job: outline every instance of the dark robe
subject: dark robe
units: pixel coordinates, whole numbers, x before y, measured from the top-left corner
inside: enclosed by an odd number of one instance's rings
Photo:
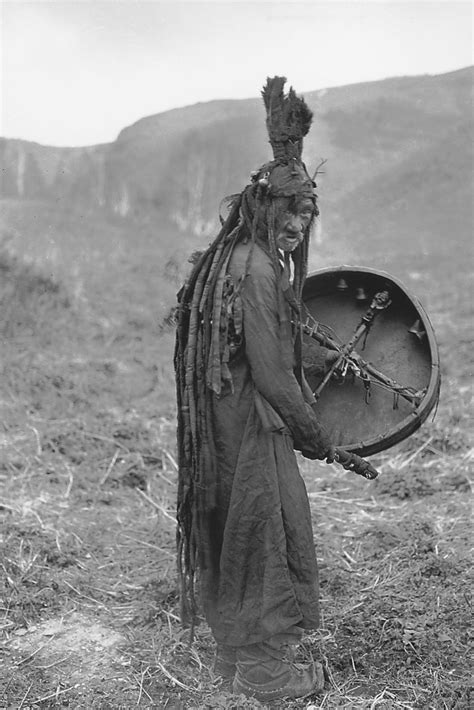
[[[241,292],[244,342],[229,364],[234,391],[213,398],[213,421],[217,464],[216,505],[209,515],[210,542],[209,563],[201,572],[201,596],[207,620],[218,643],[238,646],[257,643],[297,625],[307,629],[318,626],[318,578],[309,503],[305,486],[298,469],[294,448],[311,452],[318,434],[317,419],[294,373],[294,352],[290,308],[285,299],[270,256],[256,244]],[[244,271],[250,244],[238,244],[233,253],[228,269],[236,286]]]

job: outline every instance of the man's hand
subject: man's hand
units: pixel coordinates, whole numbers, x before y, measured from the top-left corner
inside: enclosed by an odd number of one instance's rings
[[[311,343],[304,342],[302,359],[304,372],[306,377],[322,377],[329,371],[331,367],[340,357],[340,353],[336,350],[332,350],[316,344],[313,340]]]
[[[315,438],[311,441],[311,445],[306,444],[301,450],[302,455],[309,459],[326,460],[327,463],[333,463],[336,457],[336,448],[331,442],[327,433],[323,427],[319,425],[319,431]]]
[[[327,351],[324,364],[325,372],[328,372],[333,364],[340,358],[341,354],[336,350],[327,350]]]

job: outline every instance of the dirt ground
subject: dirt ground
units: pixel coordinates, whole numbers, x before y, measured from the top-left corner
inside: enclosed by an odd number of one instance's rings
[[[0,707],[7,709],[60,708],[116,710],[139,707],[181,710],[259,708],[263,705],[233,695],[212,670],[214,643],[204,622],[197,627],[193,644],[179,622],[174,551],[176,478],[173,389],[170,377],[171,338],[137,332],[96,337],[73,323],[69,330],[63,315],[58,332],[15,332],[5,346],[0,395],[0,515],[2,522],[2,559]],[[443,363],[443,390],[437,416],[407,441],[370,460],[382,471],[379,479],[371,483],[341,469],[300,459],[309,494],[321,575],[322,628],[305,638],[300,659],[314,658],[326,662],[330,678],[322,696],[267,706],[277,708],[466,710],[470,708],[469,681],[469,475],[472,465],[470,364],[463,351],[457,360],[446,358],[452,323],[441,311],[437,315]]]

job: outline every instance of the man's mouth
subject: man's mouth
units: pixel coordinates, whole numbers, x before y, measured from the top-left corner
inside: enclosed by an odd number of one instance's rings
[[[299,237],[290,236],[288,235],[284,235],[281,240],[286,246],[288,246],[295,247],[299,245],[300,241]]]

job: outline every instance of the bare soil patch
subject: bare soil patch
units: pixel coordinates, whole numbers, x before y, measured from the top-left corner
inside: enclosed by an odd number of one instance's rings
[[[27,629],[19,629],[13,635],[7,646],[10,664],[18,666],[30,663],[39,671],[51,671],[50,675],[56,674],[60,665],[60,676],[75,688],[85,689],[110,679],[121,680],[118,676],[113,679],[113,674],[124,662],[119,653],[119,649],[126,641],[125,636],[99,622],[96,618],[81,613],[73,612],[66,616],[54,617],[37,625],[32,625]],[[9,673],[13,672],[12,666]]]

